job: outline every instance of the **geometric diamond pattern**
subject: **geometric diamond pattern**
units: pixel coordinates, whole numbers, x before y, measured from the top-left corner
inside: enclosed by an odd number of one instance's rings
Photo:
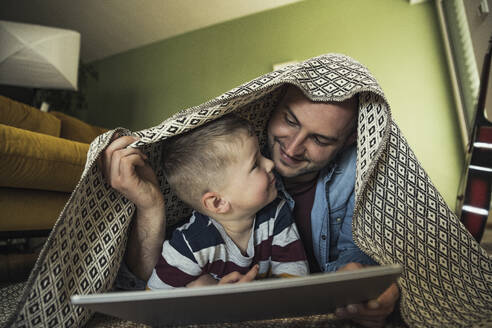
[[[140,140],[130,146],[139,148],[149,157],[149,161],[156,172],[166,203],[167,225],[173,225],[190,215],[191,210],[172,193],[162,171],[161,145],[166,139],[190,130],[230,112],[235,112],[253,122],[261,144],[266,142],[265,128],[271,112],[284,93],[286,84],[298,86],[312,101],[340,101],[358,94],[359,104],[357,152],[356,196],[353,224],[354,240],[362,250],[382,264],[401,263],[404,272],[398,282],[401,292],[401,313],[406,323],[413,327],[492,326],[492,283],[491,260],[486,253],[475,241],[442,199],[391,118],[390,108],[377,82],[363,65],[345,55],[327,54],[268,73],[233,89],[203,104],[181,111],[154,127],[133,133],[121,128],[103,134],[92,142],[83,174],[72,195],[60,215],[27,283],[19,302],[7,325],[18,327],[68,327],[84,325],[94,314],[80,307],[72,306],[69,299],[72,294],[87,294],[111,290],[125,251],[128,229],[136,207],[106,183],[96,163],[99,156],[115,134],[140,136]]]
[[[363,176],[366,171],[363,163],[372,161],[374,166],[369,179],[358,177],[357,196],[354,213],[353,228],[355,239],[359,247],[372,257],[385,264],[400,263],[404,269],[399,284],[402,292],[401,313],[408,324],[417,327],[459,327],[486,326],[491,324],[492,285],[491,262],[487,254],[470,235],[453,212],[447,206],[414,155],[395,123],[388,124],[380,154],[375,153],[373,159],[366,159],[359,153],[357,172]],[[363,150],[369,148],[370,139],[359,138],[358,150]]]

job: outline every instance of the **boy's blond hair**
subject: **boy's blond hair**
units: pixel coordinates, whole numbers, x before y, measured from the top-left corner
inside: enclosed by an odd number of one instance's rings
[[[171,187],[181,200],[198,210],[202,210],[201,199],[206,192],[220,189],[224,181],[224,175],[228,166],[236,161],[237,147],[241,147],[240,141],[243,132],[252,137],[255,133],[252,124],[248,121],[235,115],[229,114],[183,134],[167,140],[163,145],[163,163],[164,173]]]

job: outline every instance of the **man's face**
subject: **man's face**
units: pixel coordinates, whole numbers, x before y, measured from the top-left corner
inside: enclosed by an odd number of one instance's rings
[[[341,103],[329,103],[313,102],[306,98],[299,89],[290,86],[288,91],[272,115],[268,125],[268,142],[270,153],[276,169],[283,177],[292,181],[302,181],[314,178],[321,169],[334,159],[338,152],[355,141],[355,133],[354,129],[357,110],[357,102],[355,97]]]

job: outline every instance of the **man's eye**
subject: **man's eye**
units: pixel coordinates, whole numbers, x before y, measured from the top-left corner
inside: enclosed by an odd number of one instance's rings
[[[259,163],[255,162],[252,167],[251,170],[251,171],[255,170],[258,166],[258,164]]]
[[[297,121],[296,123],[295,121],[291,119],[286,115],[285,118],[286,123],[291,126],[295,126],[297,125]]]
[[[314,137],[313,139],[316,144],[320,146],[328,146],[332,143],[328,142],[322,141],[318,138]]]

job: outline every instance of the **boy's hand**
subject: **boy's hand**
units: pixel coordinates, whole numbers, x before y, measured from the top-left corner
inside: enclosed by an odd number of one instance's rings
[[[218,281],[209,274],[205,274],[199,277],[195,280],[186,285],[186,287],[193,287],[214,285],[221,284],[240,283],[253,281],[258,273],[259,267],[258,263],[244,275],[243,275],[236,271],[228,274]]]
[[[396,303],[400,296],[400,292],[397,286],[394,282],[390,287],[383,292],[377,299],[371,300],[363,304],[350,304],[345,307],[336,309],[335,313],[337,317],[341,318],[350,319],[355,322],[360,324],[365,327],[372,327],[376,328],[380,327],[384,327],[386,319],[393,311]],[[362,268],[363,265],[356,263],[350,263],[338,270],[341,271],[347,271]]]
[[[128,145],[138,140],[131,136],[124,136],[114,140],[105,150],[101,159],[103,172],[109,184],[115,189],[123,194],[128,199],[136,205],[139,210],[144,212],[153,210],[156,206],[162,206],[164,202],[163,196],[160,192],[156,175],[150,166],[146,161],[148,157],[138,149],[134,148],[129,148]]]
[[[203,275],[199,277],[195,280],[187,284],[186,287],[197,287],[204,286],[217,285],[218,283],[219,282],[215,279],[209,274],[203,274]]]
[[[259,264],[255,264],[252,269],[245,274],[244,275],[236,271],[228,274],[221,278],[219,282],[218,283],[219,285],[223,284],[240,283],[248,282],[253,281],[256,277],[258,273],[259,269]]]

